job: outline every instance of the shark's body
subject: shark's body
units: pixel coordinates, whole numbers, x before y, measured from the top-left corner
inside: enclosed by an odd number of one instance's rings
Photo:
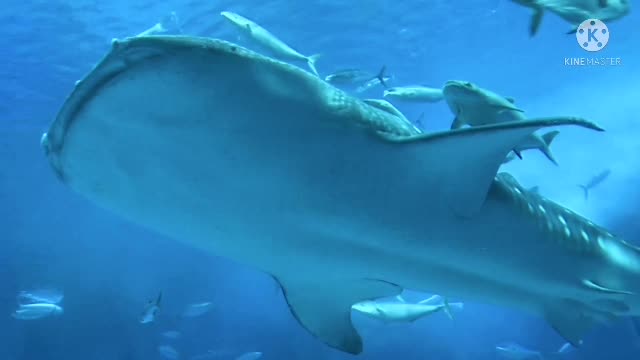
[[[575,343],[597,321],[614,315],[640,315],[640,252],[582,217],[538,195],[531,196],[507,175],[495,176],[508,151],[539,128],[571,124],[598,129],[594,124],[575,118],[541,119],[461,129],[425,135],[393,114],[365,104],[299,68],[260,55],[228,42],[201,38],[156,36],[116,42],[107,57],[75,88],[41,143],[57,176],[70,187],[96,203],[142,225],[205,250],[266,271],[279,281],[291,310],[302,325],[327,344],[349,353],[361,353],[363,342],[350,321],[351,306],[360,301],[399,294],[403,288],[439,293],[445,296],[517,307],[546,317],[563,336]]]

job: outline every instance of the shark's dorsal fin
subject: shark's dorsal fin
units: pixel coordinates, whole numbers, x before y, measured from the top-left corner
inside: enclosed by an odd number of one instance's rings
[[[386,138],[387,140],[403,146],[401,155],[416,159],[415,165],[424,168],[424,174],[421,180],[430,193],[441,198],[428,201],[441,201],[448,204],[457,215],[467,217],[475,215],[481,208],[498,170],[508,153],[530,135],[541,128],[564,125],[578,125],[596,130],[604,130],[594,124],[581,118],[569,117],[559,117],[518,121],[418,135],[402,138]]]
[[[403,295],[397,295],[396,298],[399,302],[404,303],[406,303],[406,300],[401,296]]]
[[[360,354],[363,349],[362,339],[353,325],[351,319],[351,311],[352,305],[359,302],[378,298],[398,295],[402,292],[402,288],[394,284],[382,281],[369,279],[348,279],[317,276],[310,276],[306,273],[304,278],[275,276],[281,287],[290,310],[300,324],[316,337],[332,347],[351,354]]]

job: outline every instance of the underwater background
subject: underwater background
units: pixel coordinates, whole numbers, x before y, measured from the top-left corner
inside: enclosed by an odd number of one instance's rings
[[[611,39],[598,55],[622,59],[618,66],[566,66],[564,58],[589,56],[567,32],[569,25],[553,15],[546,15],[537,37],[529,38],[530,11],[507,0],[395,1],[384,0],[230,1],[115,1],[4,0],[0,14],[0,324],[0,360],[83,359],[160,359],[173,355],[160,352],[158,346],[169,345],[184,359],[232,359],[245,352],[260,351],[265,359],[346,359],[355,357],[333,350],[307,333],[291,315],[276,283],[266,274],[202,252],[134,225],[92,204],[64,187],[54,176],[38,142],[74,85],[109,51],[111,39],[137,35],[174,11],[180,26],[173,33],[221,38],[255,48],[219,15],[224,10],[236,12],[256,21],[303,54],[322,53],[316,65],[322,77],[341,68],[356,67],[375,72],[385,64],[393,85],[421,84],[438,88],[451,79],[468,80],[511,98],[532,117],[571,115],[592,119],[607,130],[604,134],[573,128],[564,128],[552,147],[560,165],[555,167],[538,152],[526,152],[527,162],[514,161],[503,166],[527,187],[538,186],[541,193],[583,215],[635,244],[640,244],[640,170],[640,81],[639,14],[634,8],[629,16],[609,24]],[[354,320],[366,343],[361,359],[398,359],[479,360],[500,358],[495,349],[496,344],[513,343],[548,354],[557,350],[564,342],[544,320],[514,310],[467,302],[452,321],[441,312],[409,324],[387,325],[354,315]],[[590,332],[581,348],[553,358],[574,359],[640,359],[640,338],[629,320],[623,319]],[[62,315],[24,322],[12,317],[19,292],[33,289],[56,289],[64,293]],[[427,130],[446,129],[453,118],[445,104],[396,104],[410,120],[424,115],[422,123]],[[156,322],[140,325],[140,311],[161,291],[164,297]],[[607,168],[612,174],[585,200],[578,185]],[[189,304],[211,302],[211,309],[198,316],[183,316]],[[376,87],[356,97],[382,98],[382,87]],[[162,334],[168,331],[180,332],[173,338]]]

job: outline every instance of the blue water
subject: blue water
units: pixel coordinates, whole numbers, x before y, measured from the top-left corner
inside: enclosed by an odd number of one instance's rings
[[[6,0],[0,14],[0,292],[0,360],[87,359],[160,359],[157,346],[169,343],[187,359],[211,350],[227,352],[219,358],[231,359],[247,351],[262,351],[265,359],[344,359],[353,358],[323,345],[301,328],[291,315],[276,285],[267,275],[196,250],[143,229],[97,207],[64,187],[54,176],[40,148],[39,139],[73,87],[109,49],[111,39],[137,35],[173,10],[178,14],[184,34],[214,37],[251,45],[218,14],[225,9],[250,17],[304,54],[323,53],[316,66],[322,75],[344,67],[359,67],[375,72],[384,64],[394,76],[394,85],[422,84],[438,88],[448,79],[468,80],[512,98],[532,116],[572,115],[590,118],[607,129],[605,135],[577,129],[564,129],[552,147],[561,164],[557,168],[536,152],[527,153],[527,162],[515,162],[506,166],[526,186],[539,185],[543,194],[603,225],[632,242],[640,238],[638,215],[640,195],[640,105],[638,87],[640,76],[638,11],[609,25],[612,40],[598,56],[621,58],[622,66],[566,66],[563,58],[586,56],[572,35],[564,35],[570,26],[553,15],[547,15],[537,37],[528,38],[529,11],[506,0],[366,1],[309,0],[249,1],[115,1]],[[362,359],[496,359],[495,344],[511,341],[542,352],[554,352],[565,342],[541,319],[517,311],[469,302],[453,322],[440,313],[412,324],[387,326],[364,321],[358,322],[366,343]],[[640,355],[640,342],[628,321],[622,320],[589,333],[582,348],[564,356],[568,359],[637,359]],[[54,287],[64,290],[64,315],[34,321],[21,321],[11,318],[19,291],[41,287]],[[424,112],[426,130],[445,129],[453,117],[443,104],[397,105],[412,120]],[[613,172],[586,203],[577,185],[606,167]],[[142,308],[162,290],[164,298],[157,322],[144,325],[137,323]],[[213,309],[200,317],[184,319],[179,316],[189,303],[212,301]],[[181,331],[181,338],[167,341],[160,333],[169,330]],[[382,97],[380,87],[367,93],[367,97]]]

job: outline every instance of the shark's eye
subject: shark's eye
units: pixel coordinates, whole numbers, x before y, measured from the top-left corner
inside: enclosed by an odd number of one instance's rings
[[[469,82],[465,82],[464,85],[466,87],[472,88],[473,86],[473,84]]]

